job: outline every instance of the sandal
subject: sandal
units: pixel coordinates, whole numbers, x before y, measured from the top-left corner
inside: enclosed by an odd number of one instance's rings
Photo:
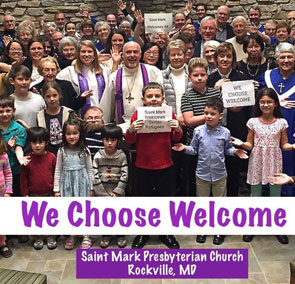
[[[67,250],[70,250],[74,248],[74,238],[75,237],[71,236],[69,237],[65,240],[64,248]]]
[[[0,248],[0,253],[4,258],[8,258],[12,256],[13,252],[12,254],[12,250],[7,246],[5,245],[1,247]]]
[[[123,237],[117,237],[117,246],[120,248],[125,248],[127,245],[127,240]]]
[[[109,247],[111,239],[111,237],[109,236],[103,236],[102,240],[100,242],[100,246],[101,248],[105,248]]]
[[[53,236],[47,238],[47,248],[50,250],[52,250],[56,248],[57,247],[57,243],[55,237],[51,237]]]
[[[34,249],[39,250],[41,250],[43,247],[43,240],[42,239],[38,239],[34,241],[33,245]]]
[[[92,245],[92,241],[90,237],[86,236],[83,236],[83,238],[80,248],[83,249],[90,249]]]

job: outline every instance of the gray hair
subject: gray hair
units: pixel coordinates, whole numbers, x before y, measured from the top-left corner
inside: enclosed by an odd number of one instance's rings
[[[129,21],[126,20],[122,21],[119,27],[120,29],[123,24],[128,24],[131,28],[131,25]]]
[[[230,14],[230,8],[229,7],[225,5],[222,5],[217,8],[217,12],[219,12],[221,8],[226,8]]]
[[[44,24],[43,32],[46,33],[47,29],[50,27],[54,27],[56,31],[57,29],[57,25],[53,22],[49,22]]]
[[[284,43],[280,43],[276,48],[275,53],[276,58],[278,58],[282,52],[287,52],[292,53],[295,57],[295,50],[293,45],[289,43],[286,42],[282,42]]]
[[[128,41],[130,42],[127,42],[124,44],[122,52],[124,53],[127,46],[128,45],[133,44],[137,45],[140,51],[141,54],[141,48],[139,44],[137,42],[133,41]]]
[[[33,37],[33,29],[28,25],[22,25],[18,27],[17,30],[17,36],[19,39],[20,34],[26,30],[28,30],[31,34]]]
[[[204,44],[204,50],[205,48],[205,47],[209,46],[215,49],[217,49],[217,48],[220,44],[221,43],[215,40],[208,40],[210,41],[206,41]]]
[[[94,30],[96,34],[97,32],[98,27],[103,26],[105,26],[110,32],[111,29],[108,23],[104,21],[100,21],[95,24],[95,29]]]
[[[76,49],[77,51],[78,47],[78,41],[74,38],[70,36],[65,36],[67,37],[63,37],[60,41],[58,49],[59,49],[60,54],[62,54],[63,48],[68,45],[73,45]]]
[[[207,16],[203,18],[200,23],[200,27],[201,27],[203,23],[209,20],[212,20],[215,24],[216,27],[216,22],[214,18],[211,16]]]
[[[243,20],[245,23],[246,25],[247,23],[247,21],[245,17],[243,16],[238,16],[234,18],[232,22],[232,25],[234,25],[235,21],[239,20]]]

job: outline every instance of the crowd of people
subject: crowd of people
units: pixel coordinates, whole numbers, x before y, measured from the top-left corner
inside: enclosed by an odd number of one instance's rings
[[[230,8],[224,5],[218,7],[214,16],[208,16],[207,4],[187,2],[182,12],[174,14],[173,26],[170,31],[159,30],[153,34],[145,32],[144,15],[131,1],[129,9],[122,0],[118,0],[118,14],[107,14],[104,21],[92,18],[87,10],[81,10],[81,23],[66,22],[67,16],[62,12],[56,12],[53,22],[45,22],[41,16],[37,29],[34,22],[26,19],[16,27],[15,18],[9,14],[4,15],[4,31],[0,33],[0,112],[1,196],[118,197],[127,195],[142,196],[238,196],[242,194],[254,196],[295,196],[292,176],[295,176],[295,94],[295,50],[293,45],[295,40],[295,11],[288,12],[285,20],[278,21],[271,19],[263,25],[259,22],[262,16],[259,6],[251,6],[248,11],[248,19],[242,16],[234,17],[229,24]],[[223,108],[222,87],[224,82],[252,80],[255,87],[256,101],[254,106]],[[168,132],[144,133],[145,121],[138,118],[138,107],[161,107],[165,105],[172,106],[172,118],[167,122]],[[33,236],[33,248],[40,250],[46,241],[47,249],[55,249],[57,245],[57,236]],[[158,238],[169,248],[180,248],[179,243],[173,235],[163,235]],[[6,242],[6,236],[0,236],[0,252],[3,257],[9,257],[13,254]],[[137,235],[133,241],[132,248],[143,248],[149,239],[148,235]],[[65,236],[64,248],[74,249],[76,236]],[[84,235],[80,247],[86,249],[92,247],[93,237]],[[99,245],[105,249],[110,245],[113,236],[103,235]],[[118,247],[123,248],[128,244],[124,235],[115,236]],[[215,235],[212,242],[218,246],[224,242],[225,235]],[[279,243],[288,244],[288,236],[277,236]],[[197,235],[196,241],[203,244],[206,240],[206,235]],[[29,236],[17,236],[20,242],[28,242]],[[249,243],[254,237],[246,234],[242,239]],[[198,21],[192,20],[191,13],[195,9]]]

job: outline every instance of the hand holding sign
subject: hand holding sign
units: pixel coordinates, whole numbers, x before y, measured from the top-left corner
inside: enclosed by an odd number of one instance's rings
[[[174,119],[175,120],[169,120],[168,122],[168,126],[175,130],[177,132],[179,132],[179,126],[180,128],[178,120]]]
[[[144,125],[144,121],[142,120],[135,120],[130,126],[130,127],[132,131],[132,132],[136,132],[141,129],[142,129],[143,125]]]

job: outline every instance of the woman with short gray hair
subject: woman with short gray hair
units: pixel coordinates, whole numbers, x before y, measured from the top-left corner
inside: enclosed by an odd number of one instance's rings
[[[44,26],[43,30],[44,34],[48,35],[51,39],[52,34],[57,31],[57,27],[55,23],[53,22],[47,22],[49,23],[45,23]]]
[[[73,60],[76,59],[76,55],[78,43],[76,39],[72,37],[68,36],[63,38],[62,39],[59,44],[59,52],[60,56],[58,58],[58,62],[61,69],[63,69],[66,67],[71,65]]]
[[[213,71],[217,69],[216,62],[215,64],[214,58],[214,54],[217,48],[220,44],[218,41],[214,40],[209,40],[204,43],[203,56],[207,61],[208,65],[207,72],[209,76]]]

